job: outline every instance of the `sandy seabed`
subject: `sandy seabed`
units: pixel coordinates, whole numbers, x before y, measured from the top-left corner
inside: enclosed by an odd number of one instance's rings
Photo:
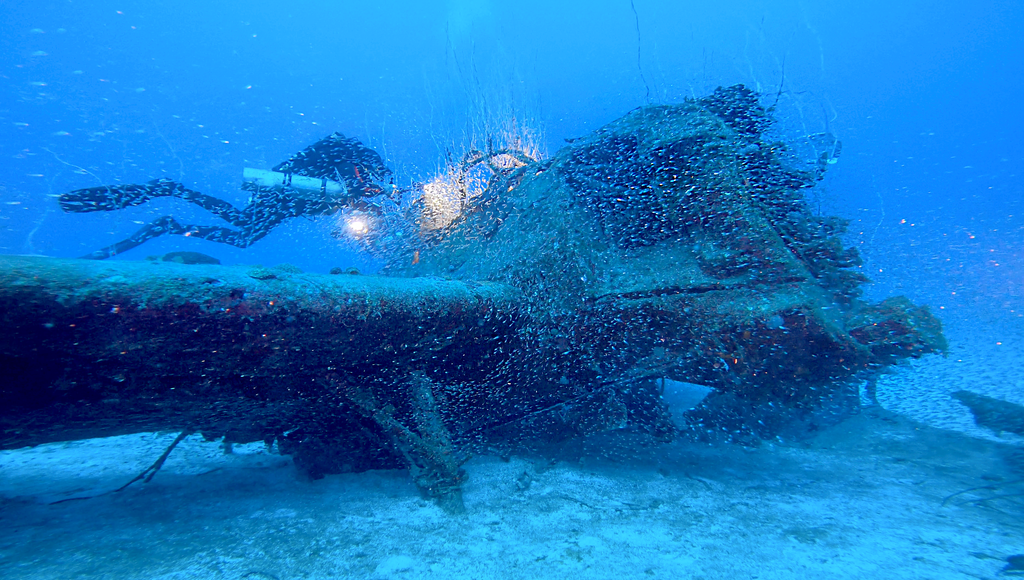
[[[450,515],[421,497],[404,471],[336,475],[312,482],[299,475],[289,460],[258,445],[236,446],[232,455],[195,435],[182,442],[153,481],[111,493],[152,463],[176,434],[141,434],[0,452],[0,577],[6,579],[156,579],[497,578],[686,578],[699,579],[852,578],[915,579],[1002,578],[1007,556],[1024,553],[1024,464],[1019,438],[1002,438],[976,429],[965,409],[950,406],[947,393],[986,380],[974,369],[994,351],[1011,378],[1024,362],[999,346],[954,342],[950,357],[932,357],[904,367],[878,384],[881,404],[797,444],[766,443],[758,448],[679,442],[654,448],[632,449],[628,440],[581,448],[573,461],[478,456],[466,464],[465,515]],[[993,374],[995,389],[1008,387],[991,365],[983,372]]]

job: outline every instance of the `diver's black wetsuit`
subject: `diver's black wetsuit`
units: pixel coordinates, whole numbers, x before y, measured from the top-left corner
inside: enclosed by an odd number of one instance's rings
[[[164,216],[143,227],[129,238],[84,256],[88,259],[105,259],[124,252],[162,234],[175,234],[200,238],[244,248],[264,237],[281,222],[292,217],[326,215],[336,212],[343,205],[341,200],[313,200],[295,196],[297,192],[287,189],[259,189],[244,209],[238,209],[224,201],[187,188],[176,182],[164,179],[140,185],[106,186],[77,190],[61,196],[60,205],[65,212],[110,211],[144,203],[154,198],[171,196],[186,200],[212,212],[238,229],[219,226],[200,226],[180,223],[171,216]]]
[[[392,175],[377,153],[357,141],[335,133],[300,152],[287,161],[273,168],[275,172],[300,175],[344,183],[349,192],[342,198],[327,194],[315,196],[286,187],[265,188],[245,185],[253,194],[246,208],[239,209],[222,200],[187,188],[181,184],[167,179],[159,179],[148,183],[97,187],[76,190],[62,195],[59,202],[63,211],[79,213],[116,210],[141,204],[158,197],[176,197],[203,207],[238,229],[219,226],[199,226],[179,223],[171,216],[164,216],[143,227],[129,238],[82,257],[88,259],[105,259],[124,252],[162,234],[175,234],[195,237],[245,248],[264,237],[281,222],[291,217],[328,215],[363,198],[384,194],[382,185]]]

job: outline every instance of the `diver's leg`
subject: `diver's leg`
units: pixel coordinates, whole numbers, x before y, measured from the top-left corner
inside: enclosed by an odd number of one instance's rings
[[[256,234],[248,229],[238,230],[217,226],[193,226],[186,234],[188,237],[199,238],[215,242],[228,244],[240,248],[246,248],[269,233],[269,229]]]
[[[232,224],[238,226],[238,230],[217,226],[198,226],[179,223],[170,216],[165,216],[145,226],[127,239],[82,257],[86,259],[105,259],[129,250],[151,239],[164,234],[175,234],[228,244],[241,248],[245,248],[266,236],[271,230],[286,219],[308,214],[319,215],[324,213],[324,206],[311,204],[306,200],[293,200],[279,194],[258,199],[241,210],[231,209],[234,214]]]
[[[234,225],[242,227],[245,221],[244,212],[239,210],[229,203],[220,199],[187,188],[182,184],[166,179],[162,179],[151,183],[159,184],[167,191],[169,195],[197,205],[209,211],[224,220]]]
[[[62,194],[59,198],[61,209],[65,212],[81,213],[99,211],[111,211],[141,204],[153,198],[170,194],[163,191],[161,186],[152,184],[104,186],[81,189]]]
[[[84,256],[81,259],[107,259],[136,247],[151,239],[164,234],[176,234],[246,248],[264,237],[275,227],[288,216],[278,214],[269,219],[260,220],[238,230],[220,226],[197,226],[177,223],[170,215],[161,218],[144,227],[127,239]]]
[[[61,195],[59,201],[62,211],[80,213],[99,211],[111,211],[141,204],[158,197],[176,197],[198,205],[234,225],[242,226],[245,220],[243,213],[227,202],[191,189],[171,180],[161,179],[144,184],[136,184],[94,187],[72,191]]]
[[[143,227],[127,239],[81,257],[83,259],[92,259],[99,260],[106,259],[125,252],[142,244],[151,239],[167,233],[180,234],[188,231],[189,226],[184,226],[175,221],[171,216],[164,216]]]
[[[250,206],[250,219],[244,224],[240,230],[232,230],[227,228],[209,227],[198,227],[187,235],[222,243],[226,243],[241,248],[245,248],[266,236],[278,225],[286,219],[294,216],[283,213],[277,208],[256,208],[254,212]]]
[[[240,228],[236,230],[221,227],[205,226],[193,226],[185,235],[233,245],[240,248],[245,248],[261,239],[286,219],[303,215],[315,215],[320,206],[301,198],[295,198],[275,192],[262,196],[258,196],[242,210],[238,210],[239,218],[232,223]]]

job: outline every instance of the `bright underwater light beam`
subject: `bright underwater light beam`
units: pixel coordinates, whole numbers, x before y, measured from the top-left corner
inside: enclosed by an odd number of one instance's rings
[[[366,234],[369,230],[369,224],[365,217],[359,216],[354,216],[349,219],[346,225],[348,232],[352,235],[357,236]]]

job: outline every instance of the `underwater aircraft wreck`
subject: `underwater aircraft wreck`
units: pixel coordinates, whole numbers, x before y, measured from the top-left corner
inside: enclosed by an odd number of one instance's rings
[[[473,453],[550,452],[569,441],[618,433],[649,443],[685,437],[755,441],[808,432],[857,410],[860,384],[898,361],[946,350],[940,323],[926,308],[899,297],[872,304],[861,299],[858,251],[842,245],[843,219],[814,214],[805,197],[832,159],[827,153],[806,168],[786,164],[786,146],[766,137],[772,120],[754,92],[737,85],[676,105],[642,107],[570,144],[549,159],[497,166],[482,193],[460,201],[459,211],[439,223],[426,204],[412,204],[401,226],[367,241],[388,248],[381,276],[308,274],[295,269],[0,256],[0,402],[0,448],[152,430],[175,430],[233,442],[272,441],[311,475],[384,468],[408,468],[419,489],[453,512],[461,509],[462,462]],[[667,380],[710,386],[711,394],[675,422],[661,394]]]

